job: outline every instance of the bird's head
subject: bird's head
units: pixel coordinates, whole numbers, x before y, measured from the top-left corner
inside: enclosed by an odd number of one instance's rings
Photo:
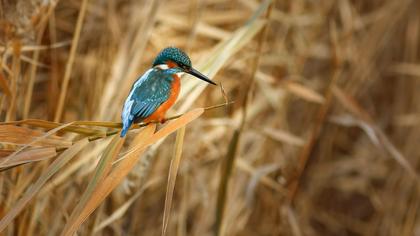
[[[158,67],[162,69],[175,69],[180,72],[184,72],[192,75],[198,78],[211,84],[216,85],[216,83],[212,81],[207,77],[192,67],[191,61],[187,54],[178,48],[174,47],[169,47],[162,50],[154,60],[153,67]]]

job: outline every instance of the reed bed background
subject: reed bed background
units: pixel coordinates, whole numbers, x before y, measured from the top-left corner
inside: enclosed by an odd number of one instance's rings
[[[36,0],[0,0],[0,130],[0,223],[1,235],[117,235],[311,235],[420,235],[419,161],[420,123],[420,3],[414,0],[375,0],[367,1],[333,0],[311,1],[307,0],[267,1],[245,0],[224,1],[216,0],[169,1],[109,0],[46,1]],[[136,128],[125,141],[117,136],[123,102],[136,78],[150,67],[154,56],[167,45],[181,47],[192,57],[193,65],[222,85],[223,89],[205,84],[191,78],[182,78],[182,95],[168,116],[186,114],[162,125],[151,124],[145,128]],[[207,110],[201,109],[224,103],[226,105]]]

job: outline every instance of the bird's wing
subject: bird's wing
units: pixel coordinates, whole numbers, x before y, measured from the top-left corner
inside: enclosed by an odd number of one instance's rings
[[[161,104],[165,102],[169,98],[171,91],[171,82],[168,80],[161,77],[157,78],[157,76],[161,76],[158,71],[152,70],[147,72],[134,84],[132,89],[125,103],[122,117],[123,121],[128,118],[131,124],[132,120],[141,119],[145,119],[158,109]]]

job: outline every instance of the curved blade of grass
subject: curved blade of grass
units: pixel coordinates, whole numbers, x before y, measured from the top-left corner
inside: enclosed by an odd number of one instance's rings
[[[23,127],[16,126],[10,125],[0,125],[0,142],[5,143],[9,143],[13,144],[22,145],[30,143],[33,139],[43,135],[45,133],[38,130],[33,130]],[[68,147],[72,145],[72,142],[64,139],[60,137],[54,136],[56,137],[48,137],[43,139],[38,142],[32,143],[32,146],[41,146]]]
[[[43,135],[35,138],[30,143],[26,144],[7,157],[1,162],[0,161],[0,165],[3,164],[11,159],[16,155],[25,149],[37,142],[39,142],[44,139],[53,134],[61,130],[66,127],[71,125],[74,122],[70,122],[70,123],[65,124],[55,128],[49,131]]]
[[[35,195],[45,184],[48,180],[79,152],[83,148],[89,143],[87,138],[84,138],[76,143],[68,149],[61,154],[53,163],[51,163],[45,171],[37,180],[31,187],[29,187],[23,195],[14,206],[0,221],[0,232],[2,232],[12,221],[24,208]]]
[[[113,161],[118,154],[123,144],[125,139],[120,138],[118,135],[114,135],[110,143],[104,151],[102,157],[97,165],[94,176],[92,178],[82,196],[79,202],[73,211],[68,221],[70,222],[74,221],[86,205],[87,201],[88,201],[97,185],[100,183],[109,172],[112,166]]]
[[[59,127],[63,125],[62,123],[48,121],[44,120],[34,119],[26,119],[24,120],[15,121],[7,122],[2,122],[1,121],[0,126],[5,125],[19,125],[24,124],[32,126],[39,127],[47,129],[53,129]],[[70,125],[69,125],[61,129],[64,131],[72,132],[85,135],[97,135],[101,134],[104,135],[103,131],[90,128],[83,127],[77,126],[80,125],[89,125],[89,122],[83,121],[75,121]],[[100,122],[93,122],[96,123],[102,123]],[[106,127],[112,127],[110,126],[103,126]],[[122,127],[120,126],[122,125],[118,126],[116,127]],[[101,125],[96,125],[99,126]]]
[[[10,158],[6,161],[1,163],[0,165],[0,169],[4,168],[18,165],[31,162],[39,161],[51,158],[57,155],[56,149],[53,147],[43,147],[39,148],[35,148],[24,151],[16,155],[12,158]]]
[[[200,109],[195,109],[185,114],[179,118],[170,122],[157,132],[153,134],[157,125],[153,124],[150,124],[139,133],[134,140],[135,145],[120,159],[117,165],[113,168],[108,176],[98,184],[91,197],[87,202],[85,207],[75,220],[67,223],[64,230],[61,235],[69,236],[74,234],[80,226],[87,218],[104,200],[121,182],[133,168],[138,160],[140,155],[144,152],[147,147],[155,143],[162,138],[164,138],[178,129],[184,126],[201,116],[205,109],[199,108]]]
[[[182,155],[182,151],[184,138],[185,134],[185,126],[178,130],[174,149],[174,155],[171,161],[168,178],[167,191],[166,190],[165,204],[163,216],[163,220],[162,235],[166,235],[167,228],[169,221],[172,202],[174,189],[177,175]]]

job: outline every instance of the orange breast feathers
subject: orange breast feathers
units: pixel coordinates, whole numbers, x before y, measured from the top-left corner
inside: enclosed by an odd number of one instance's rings
[[[167,101],[160,105],[158,109],[148,117],[144,120],[144,122],[148,122],[155,121],[163,122],[165,118],[166,111],[170,109],[169,108],[173,106],[176,101],[180,91],[180,77],[175,74],[173,76],[174,79],[171,85],[171,93]]]

